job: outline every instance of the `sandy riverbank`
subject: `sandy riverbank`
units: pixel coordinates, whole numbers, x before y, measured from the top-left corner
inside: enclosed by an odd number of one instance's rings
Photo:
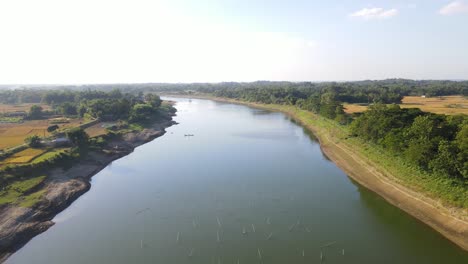
[[[52,169],[48,175],[47,179],[42,188],[46,191],[42,199],[38,204],[31,208],[27,208],[16,205],[8,205],[0,208],[0,264],[4,261],[12,254],[23,246],[31,239],[37,235],[45,231],[55,223],[52,220],[56,215],[65,209],[75,200],[91,188],[90,179],[109,164],[113,161],[129,154],[137,147],[154,139],[164,134],[166,128],[176,123],[171,120],[165,120],[154,124],[150,127],[138,132],[134,132],[124,135],[121,139],[112,141],[101,151],[90,152],[85,158],[81,160],[70,168],[66,170],[59,168]]]
[[[416,191],[398,182],[396,177],[378,166],[355,150],[356,146],[351,145],[335,137],[325,129],[317,126],[308,125],[306,121],[297,114],[297,110],[293,107],[287,110],[271,105],[259,104],[246,102],[230,99],[199,95],[187,96],[171,95],[173,96],[214,100],[215,101],[233,103],[247,105],[252,107],[275,111],[281,111],[300,123],[315,135],[319,141],[321,148],[325,155],[346,173],[350,177],[363,186],[376,193],[395,206],[403,210],[440,233],[447,238],[462,248],[468,251],[468,222],[466,209],[447,207],[440,202]],[[314,114],[310,113],[310,118],[314,118]]]

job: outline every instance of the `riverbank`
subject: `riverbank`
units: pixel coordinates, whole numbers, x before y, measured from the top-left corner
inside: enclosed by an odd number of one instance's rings
[[[335,122],[309,112],[291,106],[253,103],[204,95],[193,95],[187,96],[173,95],[180,97],[207,99],[223,102],[233,103],[246,105],[267,110],[283,112],[305,127],[315,135],[319,141],[323,153],[339,167],[350,177],[365,187],[381,196],[386,200],[429,226],[462,248],[468,251],[468,213],[467,209],[451,206],[422,189],[418,189],[413,182],[409,182],[398,174],[400,168],[394,164],[387,164],[383,161],[388,158],[378,153],[355,139],[349,138],[346,130]]]
[[[23,246],[30,240],[37,235],[45,231],[55,223],[52,220],[56,215],[68,207],[74,201],[83,194],[89,190],[91,186],[90,181],[92,177],[113,161],[129,154],[137,147],[163,135],[166,128],[175,124],[171,116],[167,116],[159,121],[139,131],[127,133],[120,138],[111,140],[99,151],[91,151],[70,168],[66,169],[58,168],[51,169],[47,175],[47,179],[40,187],[44,192],[40,201],[32,207],[22,207],[18,205],[6,205],[0,208],[0,263],[4,261],[12,254]]]

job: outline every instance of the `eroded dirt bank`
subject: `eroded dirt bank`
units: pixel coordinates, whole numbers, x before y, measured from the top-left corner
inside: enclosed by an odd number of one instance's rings
[[[170,119],[156,124],[139,132],[134,132],[124,135],[121,139],[111,141],[102,151],[89,153],[86,157],[75,164],[69,169],[65,170],[58,168],[52,170],[48,173],[48,177],[42,188],[46,190],[40,202],[31,208],[26,208],[15,205],[8,205],[0,208],[0,263],[6,260],[10,255],[23,246],[31,239],[35,236],[45,231],[55,223],[52,220],[55,216],[66,208],[80,196],[89,190],[91,186],[90,181],[91,177],[100,171],[113,161],[131,153],[135,148],[156,138],[163,135],[166,128],[176,123]]]

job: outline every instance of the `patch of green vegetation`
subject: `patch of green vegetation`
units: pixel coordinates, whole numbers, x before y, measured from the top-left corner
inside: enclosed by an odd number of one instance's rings
[[[434,198],[439,198],[444,202],[450,205],[464,208],[468,208],[468,189],[465,182],[461,179],[457,178],[449,178],[424,171],[407,161],[404,157],[392,154],[387,150],[375,144],[364,142],[357,138],[349,138],[346,143],[350,144],[357,151],[362,155],[370,160],[380,168],[388,172],[395,177],[411,188],[424,193]]]
[[[3,188],[0,192],[0,205],[18,202],[22,198],[26,199],[30,203],[34,200],[38,200],[40,197],[38,193],[27,195],[26,194],[45,181],[46,176],[40,176],[38,177],[30,178],[25,180],[13,182],[13,183]],[[32,196],[29,199],[28,196]]]
[[[32,207],[39,202],[46,190],[40,190],[24,197],[23,198],[19,205],[22,207]]]
[[[143,123],[129,123],[128,125],[128,129],[135,131],[141,131],[145,128],[145,124]]]
[[[21,117],[0,117],[0,122],[9,123],[19,123],[23,121],[23,118]]]
[[[60,155],[64,153],[64,150],[53,150],[55,151],[50,151],[43,154],[35,158],[31,163],[32,164],[37,164],[51,160],[56,158]]]
[[[269,110],[280,111],[289,114],[302,124],[310,129],[316,130],[316,136],[323,141],[326,137],[335,142],[345,144],[363,157],[367,159],[381,171],[393,176],[402,184],[431,197],[436,199],[440,199],[443,203],[453,206],[464,208],[468,208],[468,187],[466,182],[459,178],[450,178],[444,177],[433,172],[424,171],[407,160],[402,156],[393,154],[388,150],[374,143],[368,142],[356,137],[350,137],[350,131],[349,126],[340,125],[337,121],[326,118],[298,108],[293,106],[270,104],[251,104],[251,105]]]
[[[12,190],[13,189],[19,192],[24,193],[25,193],[42,183],[45,180],[46,176],[40,176],[38,177],[32,178],[22,181],[16,182],[11,185],[10,185]]]

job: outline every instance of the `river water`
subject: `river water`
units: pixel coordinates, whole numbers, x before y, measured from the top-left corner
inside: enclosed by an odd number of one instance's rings
[[[175,99],[178,112],[175,120],[180,124],[169,128],[164,136],[137,148],[133,153],[114,162],[92,178],[92,189],[55,218],[56,225],[35,238],[10,258],[6,263],[202,263],[206,264],[231,263],[361,263],[468,263],[468,254],[434,231],[354,182],[321,153],[318,143],[307,132],[284,115],[237,105],[203,100]]]

